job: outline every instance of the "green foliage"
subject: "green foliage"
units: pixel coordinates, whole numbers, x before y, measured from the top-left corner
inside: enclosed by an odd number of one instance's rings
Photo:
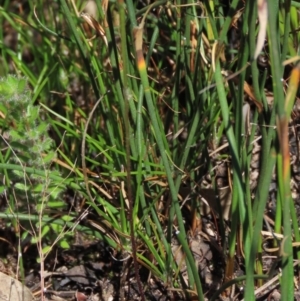
[[[104,31],[87,30],[83,18],[70,3],[80,6],[82,1],[48,1],[52,2],[46,9],[41,1],[23,15],[15,14],[4,7],[0,7],[0,18],[17,36],[16,48],[1,42],[1,74],[8,74],[12,69],[26,77],[9,76],[0,80],[0,110],[6,120],[0,119],[3,140],[0,167],[5,178],[0,193],[9,192],[9,210],[0,216],[14,222],[12,213],[18,213],[18,218],[42,227],[40,237],[34,238],[37,243],[41,238],[52,243],[54,234],[68,232],[59,243],[62,248],[68,248],[78,212],[71,208],[70,212],[53,219],[48,210],[60,211],[66,206],[60,195],[66,185],[85,198],[81,209],[89,208],[92,213],[85,226],[76,225],[76,229],[105,241],[116,251],[133,254],[132,236],[138,243],[137,257],[140,263],[168,286],[183,290],[187,301],[197,295],[198,301],[204,298],[198,271],[188,239],[202,229],[192,227],[201,224],[202,191],[205,177],[211,178],[210,189],[218,192],[218,168],[221,163],[227,166],[232,208],[225,224],[221,207],[215,209],[218,220],[216,240],[226,261],[226,273],[224,283],[212,298],[217,298],[233,282],[246,281],[245,300],[254,300],[254,280],[266,279],[268,275],[262,275],[261,235],[275,163],[277,159],[278,200],[274,232],[281,232],[284,227],[286,264],[282,266],[284,277],[282,285],[287,300],[291,300],[293,277],[291,243],[291,232],[300,241],[295,210],[290,195],[288,170],[288,156],[281,157],[276,130],[276,115],[281,116],[282,130],[287,124],[299,81],[295,84],[288,103],[289,111],[285,112],[284,83],[293,64],[283,65],[284,61],[299,53],[299,4],[295,1],[278,2],[266,1],[177,1],[173,3],[161,0],[141,8],[143,1],[133,0],[109,2],[107,11],[97,2],[100,18],[92,22]],[[251,187],[251,170],[254,140],[261,149],[256,188]],[[174,241],[179,242],[185,254],[181,264],[187,267],[187,280],[182,278],[181,269],[171,248]],[[246,276],[234,280],[233,266],[242,249]],[[265,18],[266,6],[269,10],[267,35],[262,34],[258,44],[258,34]],[[258,61],[253,61],[254,53],[265,58],[267,67],[261,67]],[[60,147],[56,153],[53,140],[48,136],[50,126]],[[251,123],[245,115],[243,105],[246,101],[250,106]],[[28,63],[22,56],[28,49],[34,59]],[[51,250],[50,243],[41,250],[45,255]],[[12,197],[14,191],[18,197],[18,207]],[[4,40],[5,32],[0,30],[0,40]],[[35,212],[28,212],[28,203]],[[189,191],[186,199],[182,191]],[[272,106],[267,102],[274,97]],[[233,78],[224,75],[235,74]]]
[[[1,95],[0,97],[0,101],[8,102],[8,103],[12,102],[15,103],[11,105],[14,105],[24,103],[26,104],[29,100],[30,93],[27,87],[27,82],[25,78],[17,78],[14,76],[9,76],[6,78],[2,78],[0,81],[0,91]]]
[[[26,80],[22,78],[18,78],[11,75],[6,78],[0,79],[0,89],[2,92],[0,98],[1,103],[6,107],[6,114],[5,123],[10,126],[7,133],[9,138],[9,143],[15,153],[14,160],[19,162],[24,165],[39,169],[43,168],[48,171],[51,161],[55,156],[53,141],[49,136],[48,132],[49,128],[48,123],[40,118],[40,107],[32,104],[31,93],[27,86]],[[43,154],[47,154],[47,163],[43,158]]]
[[[53,208],[60,210],[64,209],[66,206],[65,202],[59,200],[62,191],[64,187],[51,180],[49,174],[55,172],[52,167],[53,161],[56,157],[54,142],[49,135],[49,126],[47,121],[39,106],[32,103],[32,94],[28,86],[26,79],[10,75],[8,77],[0,79],[0,88],[1,92],[0,101],[2,105],[6,108],[3,124],[3,128],[7,138],[3,139],[1,143],[2,146],[6,144],[8,152],[6,163],[7,165],[14,164],[21,166],[21,170],[7,170],[5,182],[9,184],[6,187],[2,186],[2,189],[7,191],[7,195],[11,196],[13,190],[15,199],[11,202],[7,212],[26,211],[31,207],[36,209],[30,213],[43,215],[45,210]],[[41,236],[33,237],[32,242],[40,240],[47,235],[50,229],[48,225],[41,220]],[[35,170],[42,170],[44,175],[43,177],[34,173]],[[25,168],[32,168],[33,172],[27,173]],[[55,235],[62,234],[59,230]],[[50,239],[48,243],[54,243]]]

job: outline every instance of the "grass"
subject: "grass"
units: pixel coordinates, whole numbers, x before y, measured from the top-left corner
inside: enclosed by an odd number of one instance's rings
[[[254,291],[272,276],[263,270],[261,230],[266,228],[265,215],[270,185],[275,172],[278,188],[276,198],[277,202],[273,232],[283,234],[280,251],[277,256],[281,263],[282,273],[280,288],[283,300],[294,300],[294,259],[299,259],[299,251],[293,249],[292,241],[300,241],[297,217],[290,187],[291,175],[288,130],[299,82],[298,47],[298,4],[294,1],[279,1],[276,5],[271,1],[230,1],[177,2],[158,1],[146,6],[141,2],[131,0],[97,4],[98,17],[78,13],[85,5],[79,1],[50,1],[46,11],[42,1],[28,1],[16,6],[17,2],[5,1],[0,8],[0,20],[3,25],[0,34],[1,65],[0,74],[5,77],[12,73],[27,79],[31,92],[25,109],[39,108],[38,124],[34,122],[28,129],[28,116],[17,108],[14,116],[6,102],[10,95],[4,96],[0,102],[2,147],[0,168],[3,178],[1,189],[9,206],[0,215],[6,222],[14,225],[17,234],[20,227],[25,227],[24,235],[32,235],[32,243],[39,244],[41,264],[57,243],[62,248],[71,248],[75,229],[104,241],[120,254],[120,258],[132,257],[141,299],[146,300],[138,271],[141,265],[169,288],[176,288],[187,301],[195,297],[202,301],[207,292],[192,253],[190,243],[201,229],[201,192],[206,174],[211,178],[211,188],[217,192],[218,162],[228,162],[228,180],[231,191],[231,212],[227,222],[222,219],[222,208],[217,208],[218,221],[215,226],[218,230],[217,241],[225,259],[225,274],[222,282],[224,290],[230,284],[245,281],[245,300],[255,300]],[[24,144],[25,132],[38,126],[49,125],[52,148],[40,149],[37,154],[11,142],[12,133],[21,125],[20,142]],[[251,187],[251,165],[254,141],[259,136],[261,149],[258,180],[255,188]],[[178,240],[186,257],[183,264],[187,269],[187,280],[184,280],[172,249],[173,240]],[[78,208],[67,205],[62,196],[68,187],[83,200]],[[236,279],[234,264],[237,254],[242,254],[246,275]],[[49,158],[51,164],[32,164],[32,157]],[[33,193],[20,201],[18,195],[25,191]],[[51,209],[62,212],[51,221]],[[265,57],[267,67],[262,67],[257,61]],[[62,233],[58,240],[54,240],[50,233]],[[37,145],[43,144],[42,134],[38,133]],[[223,151],[217,150],[224,145],[224,138],[229,146]],[[183,197],[183,189],[188,190],[188,198]],[[268,94],[273,98],[272,106],[268,102]],[[11,85],[2,84],[2,92]],[[227,238],[226,229],[229,224],[230,231]],[[269,25],[263,28],[266,17]],[[210,295],[211,301],[219,296]],[[20,125],[21,115],[25,124]],[[82,225],[83,218],[89,222]],[[274,246],[279,242],[274,238]]]

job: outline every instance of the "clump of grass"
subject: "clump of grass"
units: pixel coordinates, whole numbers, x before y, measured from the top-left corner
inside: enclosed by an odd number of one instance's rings
[[[103,2],[102,8],[96,0],[100,18],[96,20],[84,15],[96,35],[96,39],[89,39],[82,18],[75,8],[77,2],[61,0],[60,11],[53,4],[45,15],[43,5],[36,6],[37,21],[32,12],[23,20],[24,28],[17,26],[17,16],[0,8],[1,17],[19,32],[19,52],[28,38],[29,27],[41,35],[40,47],[32,47],[36,60],[33,68],[19,59],[19,53],[2,44],[3,57],[8,59],[5,70],[15,62],[18,70],[28,77],[34,89],[32,100],[22,106],[6,103],[2,109],[6,116],[8,150],[0,160],[5,163],[7,186],[12,181],[19,192],[31,193],[37,212],[42,212],[45,206],[63,206],[51,201],[51,191],[60,192],[59,173],[50,167],[56,154],[47,134],[47,124],[39,117],[40,109],[32,104],[33,99],[39,98],[51,116],[50,122],[61,143],[59,151],[60,165],[73,172],[66,182],[86,198],[85,208],[90,207],[97,219],[89,221],[89,226],[98,230],[95,234],[115,249],[122,250],[124,257],[128,253],[167,285],[182,288],[189,300],[189,291],[197,291],[199,301],[204,299],[196,264],[187,244],[187,231],[195,232],[201,223],[200,207],[201,197],[199,191],[204,175],[210,173],[213,183],[217,183],[216,160],[228,162],[232,209],[229,215],[230,233],[227,239],[224,221],[220,220],[220,231],[218,239],[226,257],[226,272],[223,286],[213,298],[234,282],[246,280],[246,300],[254,300],[255,279],[266,279],[269,275],[263,275],[261,253],[261,233],[271,180],[277,158],[279,190],[277,206],[275,232],[280,232],[284,227],[287,264],[283,266],[285,276],[282,286],[285,296],[292,294],[293,276],[290,220],[292,215],[294,235],[299,242],[296,217],[289,194],[289,160],[287,146],[287,123],[291,111],[284,112],[283,61],[297,54],[298,4],[294,1],[286,2],[285,6],[270,5],[271,1],[211,1],[169,4],[165,1],[158,1],[143,8],[140,1]],[[261,135],[261,160],[258,183],[254,190],[250,189],[250,165],[254,139],[259,131]],[[171,250],[172,240],[176,239],[175,232],[184,250],[188,276],[186,283],[178,277],[180,273]],[[239,250],[244,251],[246,276],[226,283],[226,279],[234,277],[235,256]],[[189,189],[191,224],[184,223],[181,187]],[[6,88],[8,94],[23,91],[29,101],[30,96],[22,78],[17,85],[12,77],[7,82],[16,89]],[[267,68],[262,69],[252,58],[263,51],[267,59]],[[253,118],[251,124],[243,113],[243,103],[249,100]],[[274,106],[272,110],[267,102],[267,92],[273,80]],[[218,150],[225,136],[229,146],[224,157]],[[286,102],[292,107],[298,85],[294,85],[293,92]],[[269,32],[263,27],[267,7],[269,11]],[[276,113],[279,118],[278,125],[281,151],[276,140]],[[240,35],[239,47],[232,47],[232,36]],[[21,109],[15,116],[8,114],[9,109]],[[47,198],[36,198],[43,191],[48,191]],[[81,165],[79,151],[81,142],[83,146]],[[45,149],[35,145],[45,140]],[[65,49],[57,52],[54,60],[53,49]],[[134,240],[138,241],[139,248],[134,250]],[[73,80],[80,84],[72,90]],[[109,69],[103,62],[109,58]],[[76,92],[82,88],[81,93],[76,99]],[[258,40],[257,32],[264,32]],[[187,136],[183,139],[179,139],[181,133]],[[95,106],[92,102],[101,99]],[[43,221],[49,221],[44,214]],[[84,100],[80,105],[79,98]]]

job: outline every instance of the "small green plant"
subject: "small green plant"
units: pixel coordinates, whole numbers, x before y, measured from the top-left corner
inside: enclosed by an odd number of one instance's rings
[[[69,246],[66,234],[64,230],[64,225],[49,224],[49,221],[44,221],[44,216],[46,211],[53,208],[61,210],[65,208],[66,204],[58,199],[60,194],[65,188],[64,185],[53,180],[53,174],[60,176],[58,172],[52,168],[53,159],[56,157],[54,142],[50,137],[48,131],[48,122],[44,118],[40,106],[32,104],[31,92],[28,87],[26,79],[13,76],[9,76],[0,80],[0,102],[1,110],[5,115],[2,128],[3,128],[1,144],[6,151],[4,155],[1,153],[1,163],[7,168],[3,168],[4,179],[1,182],[6,184],[1,187],[1,192],[5,194],[7,199],[8,205],[5,213],[7,217],[11,217],[7,223],[12,223],[20,239],[25,239],[29,234],[31,237],[31,242],[36,243],[39,251],[39,257],[38,259],[41,263],[41,273],[43,270],[43,262],[48,253],[52,248],[53,244],[58,242],[61,247],[68,248]],[[25,230],[21,235],[19,231],[20,224],[24,225]],[[36,216],[36,223],[34,226],[31,217]],[[22,220],[30,220],[29,224],[22,224]]]
[[[12,76],[0,80],[0,93],[1,91],[0,101],[6,113],[5,124],[7,127],[6,135],[8,138],[6,142],[9,146],[10,152],[14,154],[9,157],[8,162],[14,162],[24,166],[36,169],[44,168],[45,173],[50,173],[50,165],[56,154],[53,147],[53,140],[49,137],[48,130],[48,123],[40,118],[40,107],[31,104],[31,94],[28,88],[26,79]],[[26,191],[30,188],[31,192],[45,191],[45,188],[50,184],[33,174],[29,177],[36,182],[44,186],[36,185],[33,189],[24,183],[16,182],[15,188]],[[25,175],[17,171],[13,171],[11,180],[21,180]]]
[[[59,194],[61,193],[63,186],[59,186],[49,178],[49,173],[58,173],[50,167],[56,155],[54,146],[54,142],[50,137],[48,131],[49,130],[47,121],[43,119],[40,106],[33,105],[31,102],[31,93],[28,87],[26,79],[13,76],[9,76],[0,80],[0,90],[1,94],[0,99],[1,106],[5,114],[4,127],[5,131],[2,135],[2,142],[6,142],[7,150],[4,160],[8,165],[15,164],[22,168],[7,171],[5,182],[7,187],[2,187],[2,191],[9,187],[13,188],[18,200],[17,206],[21,209],[23,205],[34,210],[31,214],[42,212],[46,208],[62,208],[65,206],[63,202],[56,201]],[[15,207],[11,202],[9,210],[15,211]],[[41,169],[43,176],[39,173],[34,172]],[[27,172],[29,167],[31,172]],[[23,202],[28,200],[28,204]]]

